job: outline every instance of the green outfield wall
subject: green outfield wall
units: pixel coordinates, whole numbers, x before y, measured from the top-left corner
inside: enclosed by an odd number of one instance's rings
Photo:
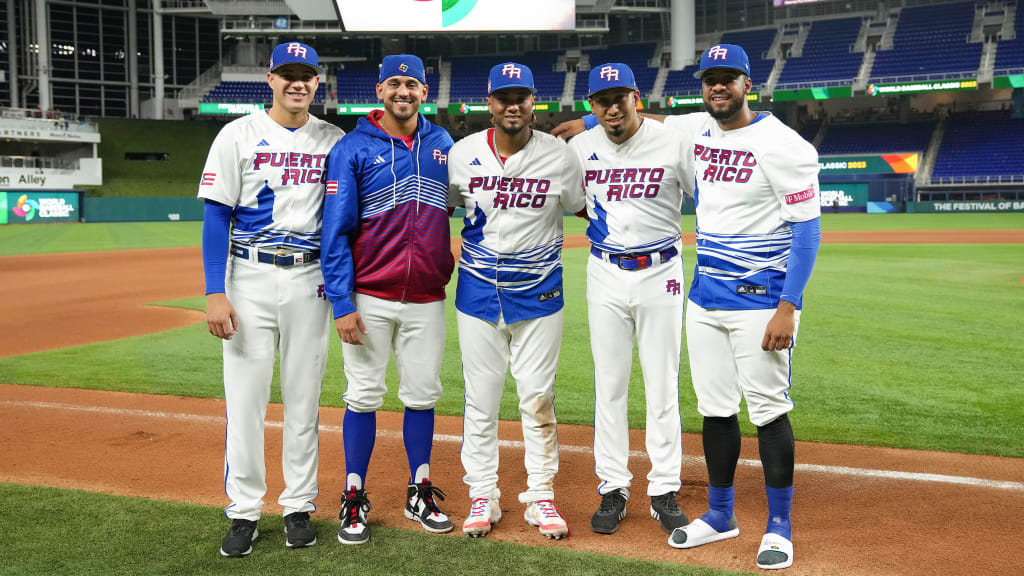
[[[90,222],[149,222],[172,221],[201,221],[203,217],[203,201],[193,197],[155,197],[149,198],[105,197],[94,198],[88,197],[84,200],[83,220]]]

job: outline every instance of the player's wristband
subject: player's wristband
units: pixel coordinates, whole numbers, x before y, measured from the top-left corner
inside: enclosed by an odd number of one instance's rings
[[[588,114],[582,117],[586,129],[590,129],[594,127],[598,126],[599,122],[595,114]]]
[[[790,223],[793,237],[788,260],[786,275],[780,299],[793,303],[799,309],[802,305],[802,295],[811,275],[820,243],[821,238],[820,219],[816,218],[805,222]]]
[[[225,292],[225,271],[228,254],[230,219],[234,208],[209,200],[205,201],[202,235],[202,249],[206,289],[206,294]]]

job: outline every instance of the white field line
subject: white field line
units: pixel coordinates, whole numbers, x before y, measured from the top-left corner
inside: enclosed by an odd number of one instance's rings
[[[805,464],[797,463],[796,471],[880,479],[940,483],[1015,491],[1024,491],[1024,483],[1011,481],[1001,481],[970,477],[845,467]],[[0,401],[0,405],[19,407],[86,412],[124,416],[137,416],[209,424],[224,424],[225,417],[132,409],[115,408],[96,406],[83,406],[60,403],[24,401]],[[565,452],[590,455],[592,451],[591,447],[561,444],[559,450]],[[433,439],[437,442],[462,444],[462,436],[435,434]],[[499,447],[520,450],[525,447],[521,441],[499,440]],[[402,439],[401,431],[378,430],[376,434],[380,437]],[[341,426],[319,425],[322,432],[342,434]],[[739,466],[761,467],[760,460],[740,459]],[[704,466],[704,457],[684,456],[685,462]],[[633,450],[629,452],[629,458],[647,458],[646,452]],[[283,428],[283,421],[267,421],[266,426],[272,428]]]

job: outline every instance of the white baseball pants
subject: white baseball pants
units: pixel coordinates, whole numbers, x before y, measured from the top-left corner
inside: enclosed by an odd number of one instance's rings
[[[681,350],[684,303],[682,257],[641,270],[622,270],[616,265],[593,256],[588,261],[587,297],[591,344],[595,367],[595,471],[601,481],[598,490],[602,495],[618,488],[629,488],[633,476],[628,469],[629,436],[628,397],[634,333],[637,339],[646,395],[646,449],[651,461],[647,493],[652,496],[680,490],[682,457],[681,426],[678,396],[678,378]]]
[[[691,373],[700,415],[712,417],[729,417],[739,412],[741,397],[745,397],[751,423],[761,427],[793,409],[793,403],[788,394],[790,385],[792,348],[780,351],[763,351],[761,345],[766,328],[776,309],[752,310],[734,310],[706,309],[689,301],[686,318],[686,330]],[[799,326],[800,310],[795,315],[797,330]]]
[[[496,324],[457,311],[457,318],[465,384],[465,403],[463,441],[461,458],[466,473],[463,480],[469,487],[469,498],[498,498],[500,493],[497,487],[499,458],[498,439],[498,415],[507,372],[510,364],[518,395],[525,450],[524,462],[528,474],[527,489],[519,495],[519,501],[525,503],[554,498],[553,481],[559,464],[557,429],[554,407],[553,385],[558,363],[563,325],[563,314],[561,310],[553,314],[508,325],[500,317]]]
[[[353,345],[342,342],[343,364],[347,382],[347,389],[344,398],[348,408],[356,412],[372,412],[380,408],[387,390],[385,379],[388,362],[393,349],[399,380],[398,396],[405,407],[417,410],[432,409],[442,394],[440,374],[445,342],[445,309],[443,300],[426,303],[412,303],[388,300],[356,293],[353,299],[368,333],[361,335],[364,345]]]
[[[318,436],[318,409],[329,344],[331,306],[322,292],[323,278],[318,262],[286,268],[230,257],[225,291],[238,316],[238,330],[231,340],[223,340],[223,368],[227,417],[225,451],[225,491],[232,503],[226,510],[226,517],[256,520],[260,517],[266,490],[264,451],[264,423],[274,368],[276,352],[280,350],[280,380],[284,417],[282,464],[285,487],[278,500],[286,515],[294,512],[315,510],[312,500],[317,496]]]

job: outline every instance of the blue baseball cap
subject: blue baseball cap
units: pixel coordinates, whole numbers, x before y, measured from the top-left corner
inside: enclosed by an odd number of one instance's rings
[[[629,66],[623,63],[607,63],[591,68],[589,75],[589,87],[588,98],[596,93],[610,88],[627,87],[636,90],[637,88],[633,72]]]
[[[716,68],[726,68],[736,70],[750,76],[750,68],[749,59],[743,48],[737,45],[727,44],[719,44],[709,48],[702,55],[699,69],[694,74],[695,78],[700,79],[706,70]]]
[[[532,72],[528,66],[512,62],[505,62],[494,66],[491,68],[488,79],[488,95],[496,91],[507,88],[524,88],[528,89],[532,92],[536,93]]]
[[[416,79],[422,83],[426,84],[424,64],[420,58],[414,55],[404,54],[393,55],[385,56],[381,63],[379,75],[378,83],[382,83],[387,79],[394,76],[408,76]]]
[[[284,65],[297,63],[306,65],[314,69],[318,75],[322,72],[318,64],[318,55],[315,49],[308,45],[298,42],[288,42],[280,44],[274,48],[270,59],[269,70],[272,72],[276,69]]]

